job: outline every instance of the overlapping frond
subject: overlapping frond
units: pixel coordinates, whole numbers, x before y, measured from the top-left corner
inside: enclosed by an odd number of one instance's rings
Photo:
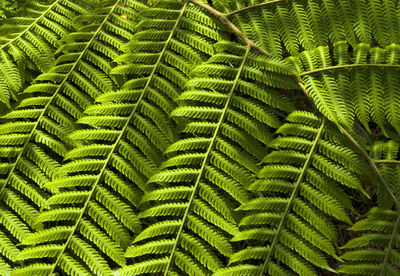
[[[15,245],[20,243],[27,237],[31,229],[41,229],[43,224],[37,221],[39,210],[47,206],[46,200],[49,196],[50,190],[46,188],[46,184],[55,177],[62,161],[68,150],[75,144],[67,135],[77,128],[75,123],[83,114],[83,110],[93,103],[95,97],[115,86],[114,80],[109,76],[111,59],[105,53],[113,53],[118,54],[118,45],[113,46],[107,37],[114,33],[113,29],[108,26],[113,24],[123,28],[119,21],[113,20],[113,16],[117,17],[129,10],[134,14],[135,10],[118,1],[102,2],[102,7],[93,11],[98,17],[90,19],[91,23],[88,28],[81,17],[76,17],[81,27],[76,33],[72,33],[65,39],[69,42],[60,47],[55,67],[48,72],[40,75],[33,84],[24,90],[24,98],[16,109],[1,118],[0,137],[1,178],[0,183],[1,205],[1,213],[5,216],[1,223],[1,234],[5,239],[9,239],[9,244],[0,250],[1,256],[5,256],[9,261],[14,262],[32,258],[33,254],[22,253],[18,257],[14,254],[18,251]],[[35,273],[24,268],[16,274],[31,275]],[[128,37],[119,36],[121,40],[127,41]],[[123,9],[123,13],[118,10]]]
[[[347,250],[341,257],[345,263],[338,268],[338,272],[359,275],[396,275],[400,273],[400,237],[399,233],[400,219],[400,214],[398,209],[395,211],[392,210],[394,203],[387,190],[383,187],[380,187],[377,197],[378,207],[374,207],[368,211],[365,218],[355,223],[349,230],[358,232],[356,237],[347,242],[341,249]],[[387,141],[378,140],[373,145],[370,151],[371,156],[378,167],[380,173],[396,199],[400,200],[400,182],[399,143],[391,140]]]
[[[20,254],[26,259],[38,259],[38,253],[27,254],[32,250],[39,250],[43,256],[48,257],[42,265],[34,264],[25,269],[31,268],[30,273],[63,271],[68,274],[74,274],[71,268],[80,269],[79,275],[110,275],[114,268],[126,265],[124,251],[131,242],[132,237],[141,231],[141,224],[136,213],[143,193],[149,189],[146,185],[148,178],[153,175],[163,160],[163,152],[177,137],[174,122],[167,117],[176,104],[173,100],[177,98],[183,89],[192,68],[213,52],[212,44],[220,35],[215,23],[207,18],[197,7],[178,1],[159,1],[138,14],[142,19],[135,29],[135,33],[125,47],[126,52],[114,60],[120,64],[111,71],[117,78],[128,79],[121,89],[103,94],[96,99],[97,103],[86,108],[85,115],[78,120],[83,129],[74,131],[68,138],[73,140],[76,145],[81,144],[66,154],[64,164],[58,171],[57,178],[44,186],[55,194],[46,201],[45,206],[50,207],[39,215],[37,221],[45,224],[45,229],[23,240],[22,243],[33,245]]]
[[[59,44],[59,40],[75,29],[72,19],[78,15],[87,13],[87,1],[67,0],[56,0],[49,4],[42,4],[37,1],[29,1],[17,15],[2,22],[0,29],[0,102],[4,103],[8,105],[11,97],[16,99],[16,92],[19,92],[23,86],[26,78],[30,82],[29,70],[34,70],[42,72],[46,72],[55,64],[54,53]]]
[[[341,248],[347,250],[341,257],[345,263],[338,268],[338,272],[353,275],[398,275],[400,272],[400,237],[399,233],[400,217],[399,212],[388,209],[381,209],[374,206],[368,213],[366,218],[354,224],[350,229],[352,231],[357,231],[360,236],[352,239]]]
[[[235,251],[229,241],[238,231],[237,218],[232,209],[250,200],[250,196],[246,189],[247,185],[254,180],[254,175],[259,169],[258,163],[266,152],[264,144],[271,142],[271,131],[280,126],[280,121],[274,108],[284,113],[293,110],[293,106],[274,87],[284,85],[287,89],[291,84],[290,72],[284,63],[251,53],[250,49],[230,42],[220,42],[215,45],[217,52],[205,63],[196,67],[192,72],[193,76],[187,83],[185,92],[177,99],[183,103],[171,113],[174,118],[182,118],[188,120],[183,130],[185,137],[167,148],[166,153],[171,156],[161,166],[161,170],[151,177],[149,182],[157,188],[143,196],[142,205],[150,205],[138,217],[157,219],[136,237],[132,245],[127,251],[126,256],[133,259],[133,264],[119,270],[116,275],[140,275],[148,273],[162,273],[166,275],[207,275],[226,265],[227,259]],[[272,66],[274,70],[263,69]],[[289,79],[281,83],[279,79]]]
[[[311,113],[296,111],[287,116],[287,122],[277,130],[278,137],[273,140],[269,145],[272,150],[263,160],[264,166],[258,173],[259,178],[249,186],[249,190],[256,192],[259,196],[251,201],[243,203],[237,210],[245,212],[244,217],[240,222],[240,230],[231,241],[238,242],[245,242],[246,247],[232,255],[230,259],[230,267],[222,269],[215,275],[265,275],[282,275],[294,273],[301,275],[317,275],[314,266],[327,270],[332,270],[328,264],[326,255],[336,258],[337,233],[330,217],[346,223],[351,223],[346,210],[351,209],[350,196],[346,191],[354,189],[365,193],[358,176],[363,169],[362,162],[354,151],[345,145],[340,134],[330,125]]]
[[[250,0],[225,1],[221,0],[29,0],[20,13],[0,26],[0,107],[14,102],[9,99],[22,91],[19,106],[0,119],[0,275],[243,275],[321,275],[329,272],[362,275],[398,275],[400,270],[399,243],[400,212],[399,163],[400,104],[398,76],[400,69],[399,2],[394,0]],[[343,248],[335,224],[344,232],[353,219],[358,221],[349,230],[356,232]],[[363,203],[362,210],[376,203],[363,220],[353,207],[354,199]],[[24,84],[40,72],[39,76],[26,90]]]
[[[255,3],[251,1],[224,1],[214,0],[214,6],[221,11],[246,35],[264,49],[276,56],[286,57],[294,63],[306,90],[320,111],[330,120],[351,128],[356,117],[369,131],[369,122],[376,123],[385,135],[394,128],[398,133],[400,118],[398,107],[399,99],[397,77],[399,66],[399,31],[395,27],[400,18],[398,12],[398,2],[394,0],[355,1],[341,0],[306,1],[302,0],[290,1],[273,1],[262,3]]]

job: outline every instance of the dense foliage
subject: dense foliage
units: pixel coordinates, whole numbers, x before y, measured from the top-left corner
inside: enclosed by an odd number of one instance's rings
[[[394,0],[208,0],[26,0],[0,3],[0,133],[0,275],[232,275],[400,275],[400,28],[400,1]]]

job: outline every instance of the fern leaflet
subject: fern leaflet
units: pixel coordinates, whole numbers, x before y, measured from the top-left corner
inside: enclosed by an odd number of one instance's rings
[[[296,111],[287,116],[287,122],[276,132],[282,136],[276,138],[270,145],[273,150],[262,160],[267,164],[258,173],[259,179],[252,184],[249,189],[256,192],[263,192],[263,195],[243,204],[238,209],[247,213],[240,223],[241,231],[236,234],[232,241],[246,241],[249,245],[231,256],[230,263],[237,265],[219,270],[215,275],[238,275],[247,273],[277,275],[283,275],[292,271],[302,275],[316,275],[313,265],[332,271],[328,264],[324,254],[338,258],[335,250],[337,235],[334,225],[323,213],[348,223],[352,223],[345,210],[352,209],[349,196],[338,183],[365,193],[358,178],[355,174],[362,170],[362,164],[358,157],[345,143],[335,130],[312,114],[304,112]],[[270,241],[270,245],[264,247],[259,244]],[[254,265],[257,261],[262,261],[260,266]]]

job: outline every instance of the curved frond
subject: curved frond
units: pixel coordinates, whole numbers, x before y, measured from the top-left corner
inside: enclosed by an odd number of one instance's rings
[[[371,47],[366,44],[359,44],[352,50],[346,42],[336,44],[332,54],[330,54],[328,46],[322,46],[310,51],[304,51],[299,56],[288,58],[300,75],[307,92],[314,101],[317,107],[328,119],[352,128],[355,118],[359,120],[368,131],[370,122],[375,122],[386,134],[386,129],[392,127],[398,131],[400,116],[398,108],[400,95],[399,90],[399,84],[396,77],[400,69],[399,58],[399,53],[400,46],[393,44],[385,48]]]
[[[330,120],[351,129],[355,119],[359,120],[366,129],[370,131],[369,123],[376,123],[386,136],[394,128],[398,133],[400,124],[398,82],[397,74],[400,68],[399,59],[399,32],[395,27],[399,19],[397,11],[399,5],[395,0],[353,1],[341,0],[307,1],[301,0],[289,1],[271,1],[264,3],[255,3],[251,1],[228,1],[213,0],[213,6],[222,13],[218,16],[224,16],[240,29],[243,35],[276,57],[282,57],[293,63],[293,67],[300,77],[300,84],[305,92],[313,101],[319,110]]]
[[[251,40],[275,56],[280,57],[289,55],[296,56],[304,50],[308,51],[328,44],[333,45],[341,41],[346,41],[354,48],[358,43],[376,44],[383,48],[392,44],[396,44],[400,42],[399,32],[395,27],[399,19],[397,13],[397,1],[391,0],[382,1],[378,0],[369,1],[363,0],[352,1],[344,0],[327,0],[319,1],[315,0],[309,1],[302,0],[286,1],[269,1],[258,3],[260,1],[235,1],[213,0],[213,7],[222,12]]]

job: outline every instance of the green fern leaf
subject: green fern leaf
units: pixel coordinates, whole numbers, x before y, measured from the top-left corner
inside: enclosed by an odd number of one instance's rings
[[[164,274],[175,273],[181,275],[206,275],[223,267],[223,263],[232,253],[232,247],[228,240],[237,233],[236,214],[232,211],[232,207],[248,201],[250,197],[244,188],[259,168],[257,164],[265,151],[258,139],[266,143],[270,142],[269,129],[280,126],[279,120],[268,106],[279,108],[284,111],[293,110],[291,103],[283,99],[271,86],[281,85],[273,81],[275,74],[292,74],[285,65],[273,59],[260,58],[236,44],[221,41],[214,46],[218,52],[205,63],[192,70],[193,79],[187,83],[187,90],[177,99],[183,103],[170,114],[177,118],[186,118],[188,121],[184,130],[189,136],[171,145],[166,151],[171,157],[162,164],[159,172],[152,176],[148,182],[157,188],[143,196],[142,204],[154,204],[138,216],[157,218],[157,222],[144,229],[136,238],[128,252],[136,252],[132,257],[142,261],[117,271],[117,275],[135,274],[137,266],[149,267],[155,262],[163,263],[163,270],[159,267]],[[170,250],[161,249],[156,239],[163,234],[163,244],[169,244]],[[272,67],[271,71],[256,69],[257,64]],[[149,251],[154,252],[150,257],[156,258],[141,260]],[[268,79],[256,77],[269,74],[274,76]],[[259,85],[249,84],[253,80],[257,80]],[[146,248],[143,252],[136,248]],[[168,260],[164,263],[165,257],[169,255]]]
[[[399,232],[400,216],[398,212],[386,209],[381,209],[374,207],[368,213],[366,218],[354,224],[350,229],[353,231],[363,231],[363,235],[349,241],[343,248],[348,250],[340,257],[347,262],[338,268],[338,272],[351,274],[364,275],[395,275],[399,273],[398,265],[399,267],[400,256],[398,252],[399,242]]]
[[[93,44],[100,43],[102,35],[111,32],[106,26],[105,22],[113,22],[111,17],[117,4],[110,6],[104,2],[104,9],[94,11],[104,15],[100,20],[92,22],[92,31],[89,35],[79,36],[78,33],[84,33],[87,28],[83,23],[75,23],[81,27],[77,33],[73,33],[64,39],[69,42],[60,47],[56,64],[50,71],[39,76],[34,83],[24,91],[25,98],[15,110],[2,117],[4,124],[1,136],[3,153],[7,158],[2,159],[4,169],[1,173],[3,177],[0,187],[2,198],[2,212],[12,212],[15,217],[3,222],[5,228],[4,233],[12,238],[15,233],[17,239],[13,239],[13,247],[29,235],[20,236],[22,230],[14,231],[15,226],[8,225],[14,219],[17,226],[28,228],[29,232],[35,229],[41,229],[43,224],[35,220],[41,209],[54,202],[46,203],[46,199],[50,196],[51,190],[43,187],[55,177],[64,156],[73,143],[67,136],[76,126],[75,121],[82,116],[84,108],[92,103],[95,96],[106,90],[112,89],[115,82],[109,75],[109,70],[104,71],[96,65],[94,56],[109,63],[111,59],[101,53]],[[111,46],[105,46],[116,52],[119,50]],[[61,200],[68,202],[72,197],[65,197]],[[80,45],[76,50],[71,47],[75,44]],[[33,271],[22,267],[22,271]],[[81,17],[75,17],[76,21]]]
[[[68,137],[77,146],[66,155],[66,161],[57,172],[57,177],[44,186],[55,193],[45,204],[50,209],[41,213],[36,220],[50,226],[37,234],[38,241],[48,237],[51,244],[61,244],[61,249],[57,256],[51,260],[51,272],[64,271],[63,260],[67,255],[77,262],[85,264],[91,272],[97,275],[109,275],[111,268],[125,265],[124,251],[132,236],[138,234],[142,228],[139,219],[160,212],[166,215],[170,210],[149,210],[140,217],[137,212],[143,193],[151,189],[146,184],[147,180],[157,169],[163,158],[162,152],[176,139],[175,124],[168,119],[169,114],[176,105],[173,101],[180,93],[188,77],[189,69],[195,64],[186,57],[200,55],[200,61],[210,52],[212,40],[202,38],[198,32],[205,32],[213,37],[219,32],[214,22],[208,20],[208,30],[199,27],[199,20],[205,19],[199,13],[199,18],[192,18],[193,12],[198,11],[196,7],[176,1],[159,1],[150,8],[144,10],[138,14],[144,19],[135,27],[135,34],[130,37],[130,42],[124,46],[127,52],[114,59],[118,66],[110,71],[116,78],[129,79],[117,93],[110,87],[107,92],[96,99],[97,103],[87,107],[77,122],[84,128],[73,133]],[[61,225],[73,226],[67,236],[59,235],[57,240],[48,236],[49,231],[57,231]],[[105,45],[120,45],[115,41],[106,39]],[[83,22],[97,18],[82,16],[79,20]],[[113,6],[118,16],[119,0]],[[78,45],[66,45],[71,50]],[[74,248],[74,240],[80,241]],[[90,259],[88,254],[93,255],[94,261]],[[168,19],[166,22],[162,20],[166,15]],[[35,241],[28,240],[33,246]],[[196,241],[186,240],[191,244]],[[88,250],[86,256],[83,250]],[[103,83],[99,79],[96,83]]]
[[[336,252],[337,234],[332,223],[325,215],[332,216],[347,223],[352,223],[345,210],[351,207],[350,198],[337,183],[366,193],[356,175],[362,170],[362,164],[355,152],[349,148],[343,146],[344,141],[338,144],[330,137],[341,136],[311,113],[295,111],[286,118],[288,122],[276,131],[280,136],[270,143],[270,148],[275,149],[262,160],[267,164],[257,173],[260,179],[250,185],[249,189],[255,191],[264,193],[264,195],[243,204],[237,210],[246,212],[239,225],[241,229],[231,241],[246,241],[249,245],[244,249],[232,254],[230,262],[234,266],[221,269],[221,275],[236,275],[242,270],[244,265],[260,263],[259,276],[265,272],[282,274],[286,267],[301,275],[317,275],[313,266],[332,271],[324,255],[327,254],[338,259]],[[286,266],[281,268],[281,272],[275,272],[280,261]],[[253,247],[268,242],[268,247]],[[288,197],[278,197],[277,194],[286,194]]]

